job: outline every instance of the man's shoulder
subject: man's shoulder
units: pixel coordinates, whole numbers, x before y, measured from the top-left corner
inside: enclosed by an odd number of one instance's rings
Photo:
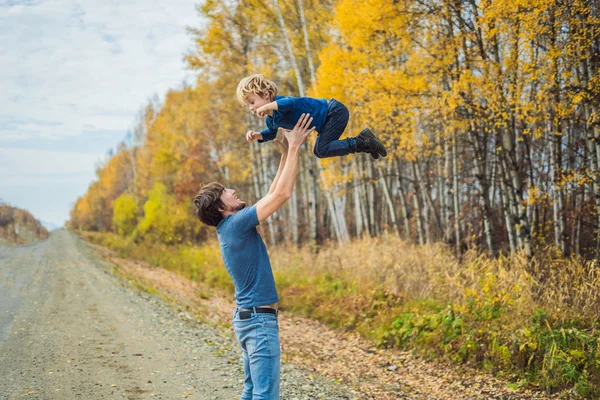
[[[245,218],[246,218],[251,214],[256,214],[256,205],[251,205],[253,206],[248,206],[236,212],[236,213],[230,216],[234,218],[234,220],[239,220]]]
[[[217,228],[218,233],[232,232],[240,230],[246,230],[259,224],[255,205],[252,205],[241,210],[227,217],[221,222]]]

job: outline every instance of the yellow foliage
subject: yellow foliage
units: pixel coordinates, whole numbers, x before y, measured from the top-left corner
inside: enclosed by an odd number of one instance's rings
[[[138,209],[135,198],[130,193],[122,193],[115,201],[113,211],[113,224],[118,234],[126,236],[131,234],[137,225]]]
[[[181,204],[178,204],[174,196],[168,193],[166,187],[161,183],[156,183],[150,192],[148,199],[144,205],[144,216],[137,227],[139,235],[148,237],[151,240],[158,241],[169,244],[182,242],[185,238],[184,231],[190,220],[190,215],[189,208]]]

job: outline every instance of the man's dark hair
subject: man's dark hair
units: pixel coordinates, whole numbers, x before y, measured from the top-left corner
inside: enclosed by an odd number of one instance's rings
[[[207,225],[216,227],[223,218],[223,217],[219,209],[225,207],[220,198],[225,189],[224,185],[214,182],[213,182],[202,186],[198,194],[194,197],[195,210],[195,214],[200,221]]]

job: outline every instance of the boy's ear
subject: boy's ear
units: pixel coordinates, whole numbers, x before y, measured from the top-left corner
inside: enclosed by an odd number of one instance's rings
[[[271,91],[267,91],[263,93],[261,97],[266,100],[273,101],[274,99],[273,93]]]

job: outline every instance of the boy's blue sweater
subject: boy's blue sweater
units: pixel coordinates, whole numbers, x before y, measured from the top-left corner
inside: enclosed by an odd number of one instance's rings
[[[267,128],[261,132],[263,139],[258,142],[269,141],[275,139],[278,128],[293,129],[302,114],[307,112],[313,119],[312,126],[314,126],[317,132],[321,132],[326,119],[328,107],[328,102],[324,99],[318,99],[306,97],[298,97],[300,98],[281,96],[276,96],[275,100],[278,106],[278,110],[273,110],[273,116],[266,116],[266,122]]]

